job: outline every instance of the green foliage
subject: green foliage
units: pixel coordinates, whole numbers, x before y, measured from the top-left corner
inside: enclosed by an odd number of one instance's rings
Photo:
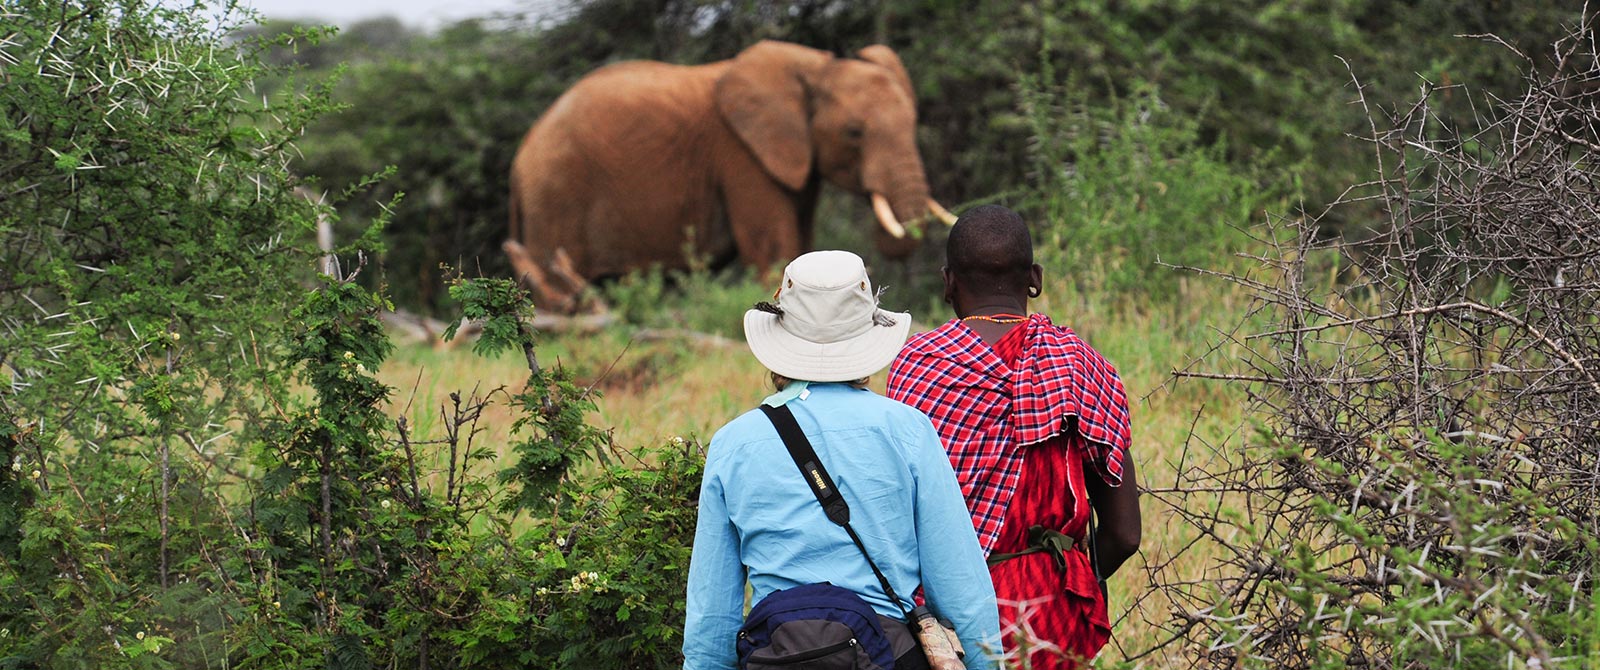
[[[558,502],[554,495],[573,464],[590,449],[603,460],[610,435],[587,424],[586,415],[596,409],[593,390],[579,389],[565,370],[544,371],[538,364],[534,350],[534,333],[523,319],[533,314],[532,296],[510,279],[465,279],[458,277],[452,280],[449,294],[462,302],[466,317],[482,320],[482,333],[473,350],[488,357],[509,349],[521,349],[527,358],[531,373],[524,390],[511,398],[524,414],[512,425],[512,434],[525,436],[511,448],[517,455],[517,463],[501,472],[501,480],[516,484],[517,494],[506,501],[506,508],[544,511]],[[456,325],[447,329],[446,338],[455,337]]]
[[[268,46],[260,55],[264,63],[284,69],[300,66],[313,70],[333,69],[346,62],[377,59],[401,54],[415,40],[422,36],[392,16],[355,22],[342,29],[327,26],[302,24],[287,20],[268,18],[258,23],[240,27],[229,36],[235,42],[264,41]]]
[[[771,288],[762,286],[742,273],[714,273],[701,269],[685,273],[669,273],[653,270],[633,273],[606,287],[604,294],[607,302],[627,323],[648,328],[670,329],[679,328],[702,333],[712,333],[731,338],[742,338],[743,314],[757,302],[770,296]]]
[[[1574,159],[1594,142],[1566,129],[1589,126],[1593,91],[1565,86],[1570,74],[1543,71],[1530,59],[1522,92],[1510,98],[1488,98],[1475,127],[1452,128],[1435,115],[1434,101],[1469,92],[1425,88],[1389,119],[1375,113],[1368,136],[1385,179],[1352,186],[1349,202],[1364,208],[1380,202],[1384,217],[1370,242],[1353,246],[1328,239],[1315,217],[1271,217],[1266,234],[1280,237],[1254,265],[1221,274],[1253,295],[1237,326],[1217,332],[1239,355],[1219,377],[1245,382],[1261,427],[1257,438],[1194,457],[1178,491],[1219,491],[1236,516],[1174,504],[1216,553],[1205,579],[1218,585],[1203,595],[1182,577],[1162,585],[1174,602],[1185,602],[1179,639],[1210,645],[1199,660],[1208,667],[1330,668],[1335,667],[1590,667],[1597,646],[1593,575],[1600,553],[1594,530],[1597,489],[1590,470],[1600,384],[1583,362],[1597,357],[1594,250],[1572,249],[1570,204],[1594,199],[1566,185],[1593,182],[1594,163]],[[1590,26],[1576,26],[1548,50],[1590,73],[1596,62]],[[1568,250],[1557,262],[1539,255],[1554,241]],[[1526,194],[1516,209],[1499,206],[1505,193]],[[1226,603],[1226,619],[1212,613],[1214,603]]]
[[[324,284],[294,311],[292,345],[287,352],[316,396],[309,403],[286,399],[284,412],[266,422],[256,457],[259,470],[266,473],[252,502],[254,524],[249,535],[260,538],[258,547],[267,560],[248,559],[241,567],[268,576],[269,592],[258,594],[257,611],[267,602],[287,616],[264,625],[275,644],[250,646],[240,664],[248,666],[269,661],[286,642],[305,650],[324,649],[324,658],[306,657],[333,667],[364,667],[374,650],[365,647],[382,627],[382,615],[396,605],[395,582],[404,583],[411,568],[429,557],[414,557],[430,527],[444,521],[430,512],[430,502],[403,485],[407,474],[416,472],[403,451],[382,439],[388,422],[378,408],[391,391],[372,376],[391,348],[376,315],[384,302],[353,283],[324,277]],[[380,518],[395,499],[410,507],[417,517],[403,535],[412,542],[383,542],[396,529]]]
[[[461,304],[464,318],[481,322],[481,334],[474,343],[474,352],[491,358],[505,350],[531,351],[535,343],[533,330],[524,327],[523,319],[532,317],[534,310],[530,294],[511,280],[483,278],[472,280],[456,277],[451,280],[449,296]],[[454,339],[460,323],[449,325],[444,335],[446,340]]]
[[[354,271],[314,277],[307,242],[315,218],[332,214],[295,193],[287,159],[306,122],[332,107],[325,86],[292,87],[265,102],[246,92],[251,81],[291,74],[261,65],[263,55],[316,37],[314,29],[272,41],[225,44],[211,34],[203,4],[180,10],[133,0],[61,4],[27,0],[8,8],[3,62],[31,64],[5,70],[0,107],[0,329],[0,667],[557,667],[581,658],[600,668],[671,667],[676,655],[700,451],[683,442],[630,454],[583,421],[592,401],[560,373],[534,374],[525,393],[493,392],[525,410],[515,491],[498,483],[476,428],[489,400],[455,393],[438,437],[416,435],[384,414],[391,390],[373,375],[393,349],[377,317],[388,299],[356,282],[388,219],[378,213],[340,254],[357,259]],[[533,363],[525,298],[507,282],[462,285],[461,299],[491,324],[484,346],[522,346]],[[556,499],[537,520],[501,513],[522,498]],[[347,198],[382,180],[370,171],[351,179]],[[594,453],[609,459],[586,476],[574,474]]]
[[[932,0],[758,2],[590,0],[573,2],[533,22],[466,21],[432,36],[410,35],[389,24],[365,26],[300,53],[300,62],[319,67],[343,57],[353,63],[340,97],[350,109],[309,130],[302,171],[338,182],[395,164],[400,176],[382,188],[414,194],[423,204],[398,213],[384,259],[398,303],[429,311],[443,308],[445,291],[432,270],[444,261],[497,277],[511,275],[499,246],[506,233],[506,176],[513,151],[533,121],[576,78],[606,63],[635,57],[696,64],[730,57],[757,39],[784,39],[847,55],[874,41],[894,46],[906,64],[919,100],[919,140],[934,195],[955,207],[997,200],[1011,202],[1058,177],[1033,159],[1041,148],[1031,91],[1048,90],[1059,105],[1114,117],[1156,89],[1169,127],[1182,127],[1179,141],[1231,175],[1294,194],[1313,212],[1368,175],[1366,148],[1345,136],[1365,128],[1365,113],[1351,101],[1351,73],[1360,74],[1371,99],[1390,99],[1417,86],[1417,74],[1439,84],[1474,79],[1490,92],[1511,93],[1518,85],[1514,64],[1455,35],[1495,32],[1534,55],[1577,10],[1565,3],[1332,2],[1311,5],[1283,0],[1218,3],[1166,0],[1110,5],[1094,0],[1058,0],[1030,3],[967,3]],[[818,238],[825,245],[845,245],[872,257],[859,232],[869,213],[859,207],[824,208]],[[1437,107],[1442,124],[1472,117],[1470,102],[1463,94]],[[938,244],[928,244],[914,262],[922,270],[938,266]],[[377,214],[380,200],[344,212],[353,223]],[[1336,228],[1362,216],[1353,212],[1324,223]],[[1231,178],[1210,179],[1209,189],[1232,188]],[[1200,208],[1213,206],[1215,194],[1202,192]],[[829,188],[825,198],[855,200]]]
[[[1326,54],[1343,52],[1359,70],[1388,68],[1438,78],[1502,67],[1445,45],[1451,33],[1502,29],[1533,36],[1570,9],[1508,4],[1469,10],[1446,3],[1198,6],[1188,2],[1054,3],[609,1],[586,2],[542,28],[469,22],[428,37],[379,23],[331,36],[325,28],[267,28],[230,43],[213,35],[206,3],[182,9],[140,0],[16,1],[7,6],[0,108],[0,497],[0,667],[675,667],[701,453],[691,440],[628,451],[587,421],[595,396],[562,371],[538,366],[526,296],[507,280],[452,280],[449,295],[486,324],[478,353],[521,349],[531,372],[523,388],[451,395],[432,435],[385,415],[391,391],[372,374],[393,349],[377,320],[392,281],[400,302],[440,309],[447,303],[435,270],[443,261],[501,276],[506,166],[523,131],[569,82],[603,62],[635,56],[696,63],[730,56],[756,37],[785,38],[845,53],[879,40],[904,56],[921,100],[922,144],[936,193],[947,200],[1009,199],[1039,216],[1043,258],[1060,271],[1101,263],[1120,291],[1166,291],[1153,260],[1207,265],[1244,240],[1230,230],[1284,190],[1260,185],[1308,162],[1333,179],[1351,169],[1332,144],[1351,121],[1336,105],[1347,79]],[[1391,565],[1417,568],[1369,594],[1321,577],[1328,557],[1293,548],[1277,555],[1295,578],[1281,596],[1304,612],[1345,597],[1354,623],[1410,658],[1498,664],[1505,649],[1600,656],[1593,589],[1540,586],[1595,551],[1591,537],[1513,485],[1487,506],[1480,481],[1497,478],[1492,459],[1435,441],[1428,459],[1474,468],[1416,480],[1414,513],[1466,520],[1450,541],[1451,556],[1383,544],[1369,526],[1379,509],[1323,500],[1324,519]],[[701,271],[680,278],[644,273],[614,285],[609,295],[631,323],[737,334],[738,315],[767,288]],[[307,239],[317,217],[334,214],[294,193],[289,164],[340,195],[346,258],[374,252],[383,267],[314,278]],[[1450,657],[1408,626],[1434,631],[1455,609],[1492,631],[1519,625],[1538,637],[1467,639]],[[493,463],[477,424],[496,401],[515,413],[514,463]],[[1447,567],[1505,586],[1438,593],[1428,575]],[[338,89],[297,72],[349,60],[350,77]],[[1507,508],[1543,521],[1538,535],[1505,533]],[[846,208],[827,209],[819,239],[839,239]],[[1335,632],[1332,620],[1309,614],[1304,627]],[[314,124],[338,100],[347,113]],[[223,2],[225,29],[239,16]]]
[[[464,302],[464,310],[486,320],[479,353],[490,356],[512,347],[523,349],[531,371],[525,389],[507,400],[521,412],[512,429],[521,439],[512,446],[517,462],[500,473],[500,480],[512,484],[501,510],[533,509],[543,521],[516,542],[516,569],[505,576],[525,605],[486,607],[464,628],[448,638],[462,650],[462,661],[476,666],[499,659],[517,659],[516,667],[556,667],[581,663],[591,667],[662,668],[678,665],[688,553],[696,516],[690,503],[696,496],[703,455],[680,437],[663,447],[631,454],[614,449],[608,433],[589,425],[584,418],[593,408],[593,390],[579,389],[563,369],[543,370],[534,356],[532,332],[521,319],[533,310],[527,294],[507,279],[452,279],[451,294]],[[573,470],[592,454],[601,467],[597,474],[577,477]]]
[[[1203,145],[1198,141],[1196,124],[1172,113],[1155,90],[1147,90],[1107,112],[1070,107],[1060,89],[1025,86],[1025,109],[1037,141],[1033,162],[1042,177],[1038,189],[1042,213],[1034,223],[1037,261],[1054,272],[1076,274],[1082,272],[1103,279],[1098,289],[1168,300],[1175,295],[1178,275],[1159,263],[1208,268],[1232,265],[1231,255],[1250,244],[1248,229],[1270,199],[1253,175],[1224,160],[1222,147]]]
[[[6,666],[160,667],[200,665],[225,653],[218,633],[237,609],[229,604],[213,541],[228,537],[225,509],[214,488],[232,465],[220,448],[256,426],[262,399],[285,382],[275,324],[286,316],[311,261],[297,246],[319,212],[295,193],[285,164],[305,121],[331,105],[313,93],[266,106],[247,92],[252,81],[267,74],[254,44],[237,51],[214,36],[206,13],[213,8],[226,26],[241,18],[228,2],[182,9],[139,0],[62,2],[20,0],[6,6],[0,119],[0,317],[0,448],[8,458],[0,499],[0,658]]]
[[[1600,554],[1600,543],[1585,527],[1586,520],[1569,518],[1545,503],[1536,485],[1526,484],[1513,459],[1502,458],[1485,448],[1427,436],[1380,449],[1375,471],[1362,477],[1345,473],[1337,461],[1310,454],[1292,454],[1285,457],[1329,480],[1348,480],[1351,499],[1317,496],[1317,513],[1362,554],[1381,556],[1375,571],[1359,582],[1333,580],[1325,567],[1344,558],[1321,554],[1302,542],[1288,551],[1268,546],[1265,554],[1287,570],[1268,583],[1301,615],[1301,632],[1316,645],[1311,652],[1326,667],[1345,667],[1364,650],[1386,654],[1399,667],[1488,667],[1540,658],[1574,659],[1592,657],[1597,644],[1596,616],[1600,616],[1582,568]],[[1395,538],[1378,524],[1392,524],[1397,513],[1419,531],[1411,538]],[[1252,633],[1240,628],[1234,641],[1247,651]]]
[[[476,663],[513,649],[524,657],[538,659],[521,667],[673,668],[681,665],[683,597],[696,514],[692,501],[698,492],[703,454],[694,444],[677,437],[668,444],[624,456],[632,462],[611,465],[564,488],[558,503],[549,510],[549,521],[518,542],[525,560],[520,563],[535,629],[497,627],[506,623],[486,611],[483,622],[490,629],[467,631],[460,643],[475,652],[465,660]],[[484,637],[496,637],[499,643],[490,647]]]
[[[396,225],[385,234],[386,253],[381,257],[396,300],[411,307],[434,311],[450,305],[436,269],[445,263],[495,276],[510,276],[510,269],[499,248],[507,233],[507,173],[516,145],[543,108],[603,54],[572,56],[570,50],[536,42],[523,35],[467,22],[430,37],[404,36],[405,57],[395,57],[388,51],[355,51],[365,55],[351,64],[340,98],[349,102],[346,112],[328,117],[309,132],[301,170],[336,183],[392,165],[398,173],[379,187],[373,200],[354,204],[346,212],[356,224],[383,213],[382,200],[391,193],[412,193],[411,206],[396,213]],[[342,39],[330,42],[331,50],[349,52]],[[348,236],[359,227],[337,231]]]
[[[604,461],[610,443],[609,433],[588,424],[585,416],[596,409],[594,402],[597,391],[579,388],[562,368],[549,371],[536,371],[530,376],[526,389],[512,398],[524,414],[512,426],[512,434],[524,436],[511,447],[518,461],[500,473],[502,480],[516,484],[517,495],[505,502],[508,509],[521,508],[539,513],[560,502],[554,495],[571,467],[586,453],[591,451]]]
[[[509,349],[521,349],[527,358],[531,373],[524,390],[512,397],[525,414],[513,424],[512,434],[525,433],[531,427],[538,430],[512,447],[518,458],[515,465],[502,471],[502,481],[519,483],[520,494],[506,501],[506,509],[545,509],[556,502],[553,494],[576,458],[588,448],[599,449],[606,445],[606,435],[585,423],[585,414],[595,408],[592,399],[573,385],[569,376],[560,370],[548,374],[539,367],[534,349],[534,332],[522,321],[533,314],[531,295],[510,279],[467,279],[456,277],[451,282],[450,295],[463,304],[464,315],[482,323],[482,333],[474,345],[474,352],[491,357]],[[445,339],[455,338],[458,324],[452,324],[445,332]]]

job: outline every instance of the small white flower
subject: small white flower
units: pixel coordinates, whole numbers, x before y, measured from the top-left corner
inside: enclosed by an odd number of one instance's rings
[[[591,571],[585,574],[586,578],[592,581],[597,580],[599,576],[596,572]]]
[[[137,632],[135,636],[137,640],[143,640],[145,637],[145,632],[141,631]]]
[[[566,537],[558,536],[555,541],[558,547],[564,548],[567,544]]]
[[[385,509],[389,509],[391,506],[391,501],[387,499],[380,501],[380,506]]]
[[[276,600],[272,602],[272,606],[276,609],[281,609],[281,602]]]
[[[343,358],[347,360],[354,360],[355,356],[353,352],[347,351],[343,353]]]
[[[20,461],[14,461],[11,466],[11,469],[15,472],[21,472],[22,468],[22,465]]]
[[[672,439],[672,443],[676,446],[682,446],[685,442],[684,438],[680,436],[674,436]]]
[[[365,373],[367,372],[367,370],[362,363],[357,363],[355,366],[358,372]]]
[[[549,590],[545,587],[541,587],[536,590],[536,594],[540,596],[544,596],[548,594]]]
[[[34,479],[39,479],[42,474],[40,470],[36,469],[31,472],[30,477]]]
[[[173,341],[177,341],[181,340],[181,334],[177,332],[173,332],[170,334]]]

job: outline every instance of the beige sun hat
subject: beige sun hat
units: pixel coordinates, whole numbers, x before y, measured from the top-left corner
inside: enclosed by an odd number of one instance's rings
[[[851,381],[868,377],[891,363],[907,339],[911,323],[910,314],[881,311],[861,257],[847,251],[827,250],[804,254],[787,265],[774,305],[766,303],[745,313],[744,326],[746,340],[753,354],[768,369],[789,379],[818,382]]]

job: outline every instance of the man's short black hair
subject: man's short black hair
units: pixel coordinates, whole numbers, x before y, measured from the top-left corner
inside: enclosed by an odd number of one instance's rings
[[[1027,291],[1033,259],[1031,236],[1026,223],[1017,213],[1001,205],[983,205],[966,211],[958,219],[947,238],[946,263],[948,270],[969,289],[1009,294]]]

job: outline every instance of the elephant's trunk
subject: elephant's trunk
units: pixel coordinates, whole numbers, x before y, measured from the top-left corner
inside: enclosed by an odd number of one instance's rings
[[[872,160],[870,154],[864,165],[862,176],[862,186],[867,193],[883,195],[889,202],[898,221],[904,224],[920,223],[922,219],[931,217],[953,222],[954,217],[930,197],[930,192],[922,162],[918,154],[912,137],[905,137],[903,143],[897,141],[895,149]]]

